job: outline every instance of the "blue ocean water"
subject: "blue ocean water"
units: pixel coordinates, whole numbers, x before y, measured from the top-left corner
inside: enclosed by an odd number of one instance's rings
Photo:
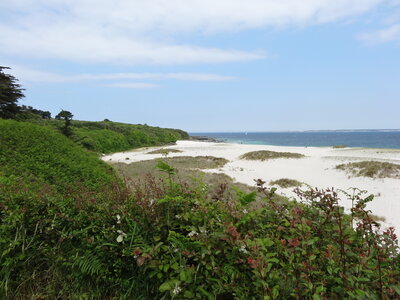
[[[344,145],[348,147],[384,148],[400,149],[400,130],[367,130],[363,131],[359,130],[353,131],[315,131],[293,132],[251,132],[209,133],[205,132],[201,133],[191,133],[191,135],[204,136],[227,142],[249,144],[273,145],[282,146],[325,146]]]

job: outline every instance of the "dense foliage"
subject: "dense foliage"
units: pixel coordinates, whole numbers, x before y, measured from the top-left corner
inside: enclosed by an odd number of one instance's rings
[[[103,153],[107,153],[128,150],[134,148],[150,146],[162,145],[175,142],[180,139],[188,139],[188,134],[181,130],[156,127],[145,125],[136,125],[112,122],[98,122],[74,121],[72,127],[83,145],[89,149]]]
[[[81,147],[52,129],[24,122],[19,122],[12,120],[0,120],[0,175],[9,176],[21,176],[27,180],[29,178],[42,181],[56,187],[59,191],[69,189],[83,185],[87,188],[96,191],[101,187],[110,184],[115,178],[114,172],[98,158],[96,154],[86,151]]]
[[[189,138],[188,134],[184,131],[176,129],[171,129],[141,125],[129,124],[106,121],[97,122],[72,120],[68,124],[68,136],[74,141],[89,150],[100,153],[109,153],[129,150],[135,148],[162,145],[174,143],[178,140]],[[65,120],[59,120],[55,119],[49,120],[42,120],[32,119],[31,122],[41,125],[50,127],[59,131],[65,134]]]
[[[23,90],[19,84],[17,83],[17,79],[13,76],[9,74],[4,73],[3,70],[10,68],[0,66],[0,118],[13,118],[19,111],[18,100],[24,97]]]

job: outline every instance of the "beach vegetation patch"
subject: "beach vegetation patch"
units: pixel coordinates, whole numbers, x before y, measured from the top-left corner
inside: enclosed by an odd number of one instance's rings
[[[162,148],[164,149],[159,149],[152,151],[146,153],[149,154],[158,154],[167,155],[171,153],[182,153],[183,151],[176,149],[168,149]]]
[[[246,153],[240,156],[241,159],[250,160],[259,160],[263,161],[271,159],[288,158],[294,158],[296,159],[305,157],[304,156],[304,155],[299,153],[287,152],[278,152],[265,150],[261,150],[259,151],[254,151]]]
[[[172,157],[163,159],[162,161],[166,162],[166,163],[179,171],[181,177],[185,177],[188,175],[193,174],[194,171],[204,169],[215,169],[219,168],[223,166],[228,162],[226,159],[209,156],[199,156],[195,157],[185,156],[181,156],[177,157]],[[149,160],[130,163],[131,164],[121,163],[112,163],[112,167],[113,166],[126,177],[133,179],[139,178],[147,174],[158,177],[162,173],[157,169],[157,165],[160,160],[158,159],[152,159],[154,160]],[[231,178],[224,174],[220,175],[226,178]]]
[[[339,145],[334,145],[333,148],[337,149],[342,148],[346,148],[347,146],[343,144],[337,144]]]
[[[275,180],[270,182],[270,185],[277,185],[281,187],[281,188],[298,187],[302,185],[303,183],[299,181],[291,179],[285,178],[280,178],[282,179]]]
[[[355,162],[344,164],[337,165],[336,168],[337,169],[346,171],[352,175],[358,177],[383,178],[400,178],[400,165],[392,163],[387,162],[371,161],[363,161],[361,162]]]

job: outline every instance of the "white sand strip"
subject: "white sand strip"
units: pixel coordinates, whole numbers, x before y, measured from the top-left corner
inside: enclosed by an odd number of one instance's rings
[[[346,172],[334,168],[338,164],[357,161],[371,160],[392,162],[400,164],[400,150],[386,149],[348,148],[334,149],[330,147],[294,147],[240,144],[218,143],[191,141],[178,141],[177,145],[164,147],[146,148],[104,156],[103,160],[107,161],[129,163],[138,161],[149,160],[162,157],[162,154],[147,154],[147,152],[161,148],[182,150],[182,153],[170,153],[167,157],[182,156],[211,156],[227,158],[229,162],[223,168],[206,171],[226,173],[238,182],[254,186],[254,179],[260,178],[267,182],[283,178],[294,179],[319,188],[333,187],[337,189],[347,190],[354,187],[364,190],[376,196],[373,202],[369,203],[367,207],[376,215],[386,218],[385,226],[394,226],[400,234],[400,179],[376,179],[364,177],[349,177]],[[292,152],[304,154],[306,158],[296,159],[275,159],[262,162],[256,161],[240,160],[240,156],[245,153],[260,150],[267,150],[281,152]],[[282,193],[289,197],[294,196],[292,188],[286,189],[277,188]],[[346,208],[350,208],[351,201],[343,201],[342,205]]]

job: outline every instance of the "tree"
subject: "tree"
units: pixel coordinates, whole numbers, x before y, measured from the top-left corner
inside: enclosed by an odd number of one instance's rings
[[[0,117],[8,119],[9,118],[14,118],[19,111],[18,100],[24,97],[23,90],[19,84],[17,83],[17,79],[13,76],[9,74],[4,73],[3,70],[11,68],[0,66]]]
[[[74,115],[70,112],[65,110],[61,110],[61,112],[56,115],[55,118],[55,119],[60,120],[64,120],[64,124],[62,128],[61,126],[61,132],[68,137],[72,135],[71,123],[73,116]]]
[[[32,116],[32,115],[37,117],[38,116],[43,119],[51,119],[51,114],[49,111],[45,111],[38,109],[33,108],[32,106],[28,106],[22,105],[20,108],[20,113],[27,118],[31,118]]]

